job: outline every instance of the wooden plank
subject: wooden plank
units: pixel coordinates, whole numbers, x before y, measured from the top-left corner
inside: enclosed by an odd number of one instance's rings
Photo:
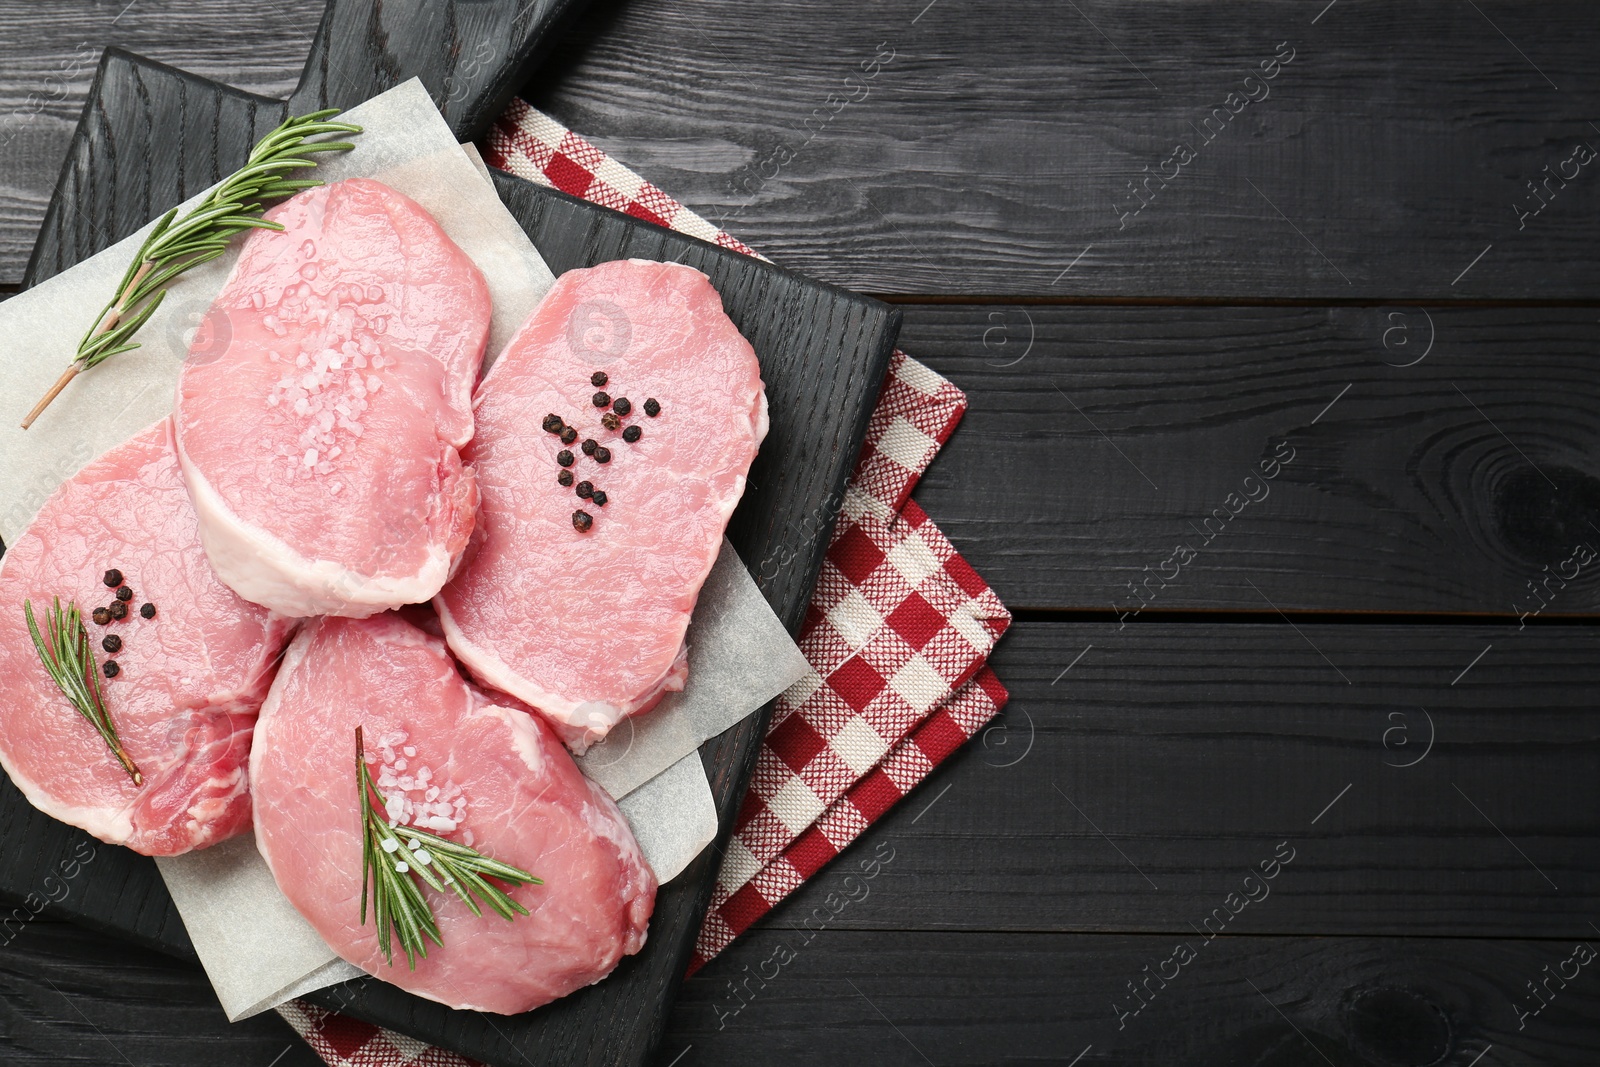
[[[687,8],[666,0],[595,6],[561,66],[541,69],[525,95],[661,185],[778,261],[853,288],[878,292],[1344,297],[1358,295],[1592,297],[1599,276],[1600,183],[1582,166],[1540,214],[1520,224],[1516,206],[1583,141],[1600,148],[1587,108],[1600,86],[1591,54],[1593,11],[1577,0],[1528,8],[1502,3],[1342,1],[1328,11],[1304,0],[1085,2],[1044,11],[1022,0],[970,9],[926,0],[781,6],[754,17],[740,0],[716,0]],[[1129,186],[1163,170],[1177,175],[1166,188],[1154,178],[1143,210]],[[1280,52],[1294,57],[1267,82],[1244,80]],[[1195,155],[1185,164],[1174,155],[1180,142]],[[1455,281],[1491,242],[1495,248]]]
[[[1056,934],[827,931],[805,941],[792,931],[761,927],[686,982],[656,1067],[670,1067],[673,1055],[696,1065],[760,1063],[774,1067],[852,1063],[899,1065],[1059,1064],[1063,1067],[1114,1064],[1283,1067],[1409,1065],[1584,1067],[1593,1063],[1594,1034],[1600,1022],[1599,960],[1580,965],[1573,958],[1575,942],[1423,939],[1219,937]],[[1527,984],[1564,969],[1569,979],[1551,978],[1549,1004],[1538,1013]],[[1178,945],[1189,945],[1193,957],[1181,966],[1172,958]],[[1592,960],[1600,941],[1591,932],[1581,955]],[[1128,988],[1152,976],[1142,1003]],[[1519,1029],[1519,1009],[1530,1014]]]
[[[1533,217],[1528,183],[1559,169],[1580,139],[1600,147],[1583,110],[1599,76],[1587,57],[1590,10],[1577,0],[1540,6],[1536,19],[1502,3],[1467,12],[1443,0],[1397,7],[1374,0],[1344,0],[1314,23],[1310,5],[1282,0],[1237,3],[1094,3],[1041,18],[1030,3],[989,4],[977,21],[920,0],[778,9],[755,18],[734,0],[685,7],[650,0],[595,8],[560,61],[526,88],[532,99],[782,262],[849,287],[882,292],[1329,296],[1374,295],[1592,297],[1599,268],[1587,253],[1600,228],[1600,195],[1585,166]],[[242,10],[215,1],[140,0],[111,24],[122,2],[74,0],[43,13],[11,0],[0,99],[7,129],[22,129],[0,206],[0,282],[17,279],[93,66],[80,51],[116,42],[249,88],[277,89],[293,79],[319,5],[309,0]],[[1196,133],[1217,105],[1276,54],[1283,40],[1296,55],[1238,114]],[[1197,156],[1135,216],[1128,183],[1158,171],[1182,140]]]
[[[1600,630],[1586,627],[1532,628],[1523,633],[1479,626],[1157,624],[1022,623],[1003,640],[991,663],[1012,693],[1003,715],[772,914],[768,926],[873,929],[1088,931],[1253,934],[1592,937],[1593,901],[1600,890],[1600,708]]]
[[[235,1024],[228,1023],[202,971],[194,966],[47,918],[35,918],[10,937],[0,955],[0,1027],[6,1067],[98,1067],[109,1064],[159,1064],[180,1067],[320,1067],[323,1063],[279,1016],[269,1012]]]
[[[550,48],[581,0],[446,0],[441,4],[422,0],[328,0],[299,81],[287,100],[255,95],[121,51],[107,51],[60,174],[24,276],[24,285],[36,284],[137,229],[152,218],[241,166],[257,139],[291,113],[351,107],[411,78],[419,78],[457,138],[469,141],[482,133],[511,97],[516,85]]]
[[[285,97],[298,80],[324,0],[292,0],[256,5],[240,5],[219,0],[69,0],[41,5],[24,0],[0,0],[0,24],[7,28],[0,50],[0,219],[0,282],[19,282],[105,47],[120,46],[246,91]]]
[[[967,390],[971,408],[917,491],[920,503],[1012,608],[1151,612],[1193,609],[1490,613],[1515,625],[1520,612],[1593,613],[1600,608],[1600,565],[1571,558],[1581,542],[1600,551],[1600,394],[1592,374],[1596,340],[1593,309],[1370,307],[1081,307],[994,305],[909,305],[901,345]]]

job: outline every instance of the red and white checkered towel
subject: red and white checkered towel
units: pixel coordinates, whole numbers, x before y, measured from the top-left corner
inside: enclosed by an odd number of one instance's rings
[[[998,712],[1008,696],[985,660],[1011,618],[1001,602],[910,497],[911,490],[966,411],[965,395],[945,378],[897,350],[870,423],[866,443],[840,506],[836,528],[798,641],[814,672],[780,697],[715,887],[712,904],[697,941],[689,971],[695,971],[844,848]],[[750,256],[755,253],[549,117],[516,100],[490,132],[484,157],[494,167]],[[297,1000],[278,1010],[332,1067],[465,1067],[473,1061]]]

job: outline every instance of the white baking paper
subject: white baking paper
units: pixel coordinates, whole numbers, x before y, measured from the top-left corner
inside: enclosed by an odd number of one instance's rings
[[[170,412],[177,378],[192,335],[232,268],[232,253],[182,277],[138,336],[143,346],[78,377],[26,433],[18,428],[23,415],[64,369],[149,227],[0,306],[0,536],[11,542],[24,530],[49,494],[90,460]],[[804,661],[727,543],[691,625],[691,674],[686,691],[646,717],[650,725],[637,731],[619,758],[614,744],[591,772],[619,801],[661,882],[681,872],[716,834],[716,811],[693,737],[710,736],[755,710],[804,672]],[[324,158],[318,176],[330,181],[359,175],[381,180],[423,204],[484,272],[494,302],[488,352],[498,352],[554,280],[542,259],[491,188],[481,163],[462,151],[419,82],[412,80],[350,111],[349,119],[365,127],[352,152]],[[201,852],[157,861],[228,1018],[236,1020],[359,973],[339,959],[281,895],[248,835]]]
[[[717,818],[714,799],[698,752],[691,752],[618,801],[618,806],[629,823],[642,850],[661,883],[666,883],[683,871],[716,836]],[[670,819],[660,817],[667,812],[673,813]]]
[[[191,939],[200,954],[212,984],[231,1021],[247,1017],[299,995],[360,975],[360,969],[338,958],[278,890],[270,870],[257,852],[253,835],[247,833],[198,852],[155,860],[180,910]],[[237,954],[230,963],[225,954]]]

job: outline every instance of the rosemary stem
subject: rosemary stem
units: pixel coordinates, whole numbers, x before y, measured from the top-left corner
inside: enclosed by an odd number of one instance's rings
[[[79,366],[76,361],[66,368],[47,393],[39,400],[21,423],[21,428],[27,430],[36,419],[79,373]]]
[[[99,324],[90,335],[90,339],[100,337],[114,329],[127,309],[129,298],[154,268],[156,262],[146,259],[120,294],[114,306],[104,314]],[[83,368],[80,360],[75,359],[62,374],[47,393],[38,401],[21,423],[21,428],[27,430],[38,417],[79,373]]]
[[[103,322],[94,332],[92,336],[97,337],[105,334],[116,326],[127,309],[131,297],[156,265],[154,260],[146,259],[119,296],[116,304],[106,316]]]
[[[25,431],[77,375],[120,353],[141,347],[133,338],[158,308],[168,284],[181,274],[223,254],[231,238],[250,229],[282,230],[282,226],[264,219],[265,203],[323,184],[319,180],[291,178],[293,171],[318,166],[314,154],[346,151],[354,147],[350,142],[310,141],[306,138],[333,132],[361,133],[361,127],[327,120],[339,110],[327,109],[288,119],[256,144],[244,167],[230,175],[181,220],[175,207],[158,221],[130,265],[126,281],[79,344],[75,360],[20,424]]]
[[[111,746],[114,755],[125,771],[131,778],[135,786],[143,786],[143,780],[142,773],[123,747],[118,739],[113,735]]]

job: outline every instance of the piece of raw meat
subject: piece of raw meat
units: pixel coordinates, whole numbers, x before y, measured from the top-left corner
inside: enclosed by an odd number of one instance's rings
[[[300,193],[267,213],[284,231],[253,230],[182,369],[175,415],[181,461],[201,525],[202,542],[221,580],[247,599],[289,615],[335,614],[358,617],[431,598],[444,583],[468,539],[476,504],[474,482],[457,453],[474,433],[470,399],[487,339],[491,302],[482,274],[421,206],[375,180],[351,179]]]
[[[597,981],[644,944],[657,884],[625,820],[609,796],[583,776],[547,725],[512,700],[488,695],[465,681],[441,639],[392,614],[362,620],[325,618],[309,624],[292,643],[263,710],[251,765],[258,846],[286,896],[340,956],[377,977],[452,1007],[507,1013],[522,1012]],[[370,900],[365,924],[361,923],[362,840],[354,762],[356,725],[362,726],[374,780],[394,819],[459,841],[544,880],[508,891],[531,912],[508,923],[488,909],[478,918],[454,895],[425,889],[443,937],[411,971],[397,944],[392,965],[381,956]]]
[[[477,470],[481,499],[478,524],[461,569],[435,600],[450,647],[481,681],[518,697],[545,715],[574,749],[581,752],[625,717],[648,710],[668,691],[682,690],[688,670],[683,636],[769,421],[757,356],[724,311],[720,296],[701,272],[682,265],[627,259],[564,273],[487,374],[475,396],[478,433],[464,454]],[[569,445],[560,432],[564,426],[577,433]]]
[[[165,419],[87,465],[49,498],[32,524],[0,558],[0,677],[0,764],[34,806],[109,843],[124,844],[146,855],[173,855],[217,843],[250,827],[251,807],[246,773],[252,732],[278,656],[295,623],[243,599],[217,581],[206,559],[174,451],[170,421]],[[64,696],[46,672],[27,630],[23,600],[29,600],[42,631],[54,598],[80,606],[100,670],[111,660],[120,668],[114,677],[99,676],[101,692],[121,742],[145,780],[136,787],[100,736]],[[118,602],[102,576],[118,569],[133,594],[125,617],[101,626],[88,618],[94,608]],[[121,643],[114,655],[104,650],[102,642],[114,637]],[[151,619],[140,611],[146,603],[155,605]]]

